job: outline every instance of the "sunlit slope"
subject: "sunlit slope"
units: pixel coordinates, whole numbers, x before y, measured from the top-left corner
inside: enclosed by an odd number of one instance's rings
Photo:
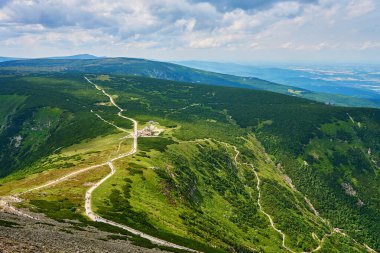
[[[158,137],[140,137],[137,155],[115,162],[117,173],[94,192],[94,207],[99,214],[107,218],[179,244],[190,246],[198,244],[199,249],[232,252],[275,252],[288,250],[296,252],[319,250],[354,251],[365,252],[364,243],[378,250],[379,199],[378,178],[380,115],[378,110],[333,107],[298,98],[262,91],[174,82],[140,77],[105,75],[86,75],[93,81],[105,89],[125,110],[124,114],[137,120],[143,129],[152,119],[165,131]],[[83,75],[48,74],[37,77],[32,75],[2,78],[0,89],[2,95],[12,94],[26,98],[8,120],[8,127],[0,137],[11,156],[2,160],[2,171],[12,167],[16,172],[1,181],[0,193],[7,194],[15,192],[11,185],[25,189],[44,180],[42,171],[62,173],[107,160],[120,148],[120,130],[100,119],[96,114],[120,127],[131,129],[131,125],[115,117],[117,110],[110,106],[109,101],[84,80]],[[78,185],[78,191],[68,191],[68,196],[62,196],[67,185],[57,186],[28,195],[26,206],[57,219],[78,219],[85,224],[81,198],[88,182],[92,182],[106,173],[102,168],[97,175],[85,175],[70,180],[70,186]],[[11,139],[21,134],[20,150],[12,146]],[[28,154],[28,160],[20,159],[21,151]],[[128,141],[121,145],[126,150],[132,146]],[[53,217],[58,209],[60,215]]]
[[[255,134],[268,153],[272,155],[277,167],[292,178],[295,186],[312,198],[312,202],[316,204],[322,215],[331,220],[333,226],[344,229],[356,238],[378,248],[379,214],[379,179],[379,157],[380,111],[375,109],[360,109],[329,106],[293,97],[259,91],[251,91],[240,89],[200,86],[202,85],[172,83],[164,81],[134,78],[129,77],[124,79],[116,78],[101,83],[113,89],[126,92],[137,99],[129,99],[121,95],[119,101],[126,107],[132,107],[130,114],[140,120],[147,120],[146,114],[166,120],[182,121],[177,137],[183,140],[191,140],[195,138],[214,138],[228,142],[235,142],[237,137],[243,135],[241,131]]]
[[[293,87],[290,85],[283,85],[263,80],[258,78],[237,76],[217,73],[183,66],[175,64],[135,58],[106,58],[84,59],[77,58],[69,59],[61,59],[45,58],[43,59],[34,59],[0,62],[0,71],[5,73],[24,72],[40,73],[43,72],[63,73],[61,72],[71,73],[118,74],[138,76],[168,80],[203,84],[234,87],[242,87],[252,89],[271,91],[288,95],[301,97],[323,102],[346,106],[380,107],[378,101],[347,96],[342,95],[317,92],[312,92],[305,89]]]
[[[40,158],[85,139],[114,132],[114,128],[99,121],[90,110],[90,106],[101,100],[102,96],[95,92],[83,82],[81,77],[71,79],[38,77],[31,76],[25,77],[10,77],[0,78],[0,95],[6,98],[5,103],[1,103],[1,112],[6,111],[7,115],[2,118],[3,122],[0,140],[0,175],[6,175],[13,171],[30,166]],[[105,106],[103,113],[114,109]],[[113,116],[109,112],[110,117],[111,121]]]
[[[169,80],[217,85],[240,87],[248,87],[267,90],[272,90],[286,92],[288,87],[255,78],[246,78],[204,71],[169,63],[141,59],[129,58],[102,58],[98,59],[37,59],[10,61],[0,63],[0,70],[39,72],[41,71],[52,72],[71,72],[92,73],[105,74],[103,73],[114,74],[121,74],[134,75],[162,79]]]

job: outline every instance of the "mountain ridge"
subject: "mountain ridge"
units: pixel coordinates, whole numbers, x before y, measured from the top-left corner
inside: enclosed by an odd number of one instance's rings
[[[187,67],[171,63],[162,62],[136,58],[117,57],[115,58],[77,59],[36,59],[12,61],[4,62],[0,63],[0,70],[6,71],[49,72],[57,72],[88,73],[101,74],[103,73],[127,75],[135,75],[174,81],[197,83],[202,83],[212,85],[219,85],[231,87],[236,87],[265,90],[289,95],[302,97],[325,103],[346,106],[371,107],[380,108],[380,101],[373,101],[364,99],[332,94],[314,92],[304,89],[291,86],[283,85],[252,77],[243,77],[206,71]]]
[[[93,59],[106,58],[104,57],[88,54],[75,54],[77,55],[59,56],[40,57],[33,58],[17,57],[6,57],[0,56],[0,62],[15,61],[20,60],[24,60],[43,59],[63,59],[61,60],[68,59]]]
[[[299,64],[293,63],[283,64],[269,63],[246,65],[242,64],[201,61],[181,61],[176,63],[181,65],[215,72],[241,76],[249,76],[254,77],[259,76],[263,79],[277,83],[296,86],[298,88],[309,90],[314,92],[345,95],[351,97],[363,98],[371,100],[380,100],[380,96],[378,90],[380,79],[374,74],[380,67],[379,65],[369,64],[367,65],[363,64],[359,65],[353,64],[310,64]]]

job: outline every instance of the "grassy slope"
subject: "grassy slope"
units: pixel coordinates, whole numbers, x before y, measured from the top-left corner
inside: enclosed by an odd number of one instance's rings
[[[360,118],[362,132],[355,140],[355,145],[361,148],[356,162],[368,161],[365,152],[369,144],[373,151],[371,159],[378,160],[378,143],[373,139],[378,133],[378,110],[330,107],[304,100],[265,92],[206,86],[135,77],[111,77],[110,81],[96,80],[112,94],[118,94],[117,102],[127,109],[127,115],[138,119],[141,124],[153,119],[167,129],[162,139],[140,139],[140,151],[135,157],[126,159],[117,164],[118,174],[95,193],[97,210],[106,216],[112,214],[112,218],[169,239],[193,245],[193,240],[231,250],[227,245],[243,251],[258,249],[270,252],[279,250],[280,237],[268,224],[268,220],[257,210],[254,174],[245,167],[234,163],[234,149],[223,146],[220,141],[236,145],[242,153],[242,160],[255,164],[262,179],[263,206],[273,216],[276,223],[287,235],[287,245],[295,250],[308,249],[316,247],[316,241],[312,239],[312,231],[321,237],[326,228],[318,222],[298,193],[291,190],[285,182],[283,173],[289,174],[298,188],[308,195],[324,215],[328,216],[335,225],[346,225],[350,234],[376,248],[376,227],[366,223],[366,215],[378,218],[377,200],[364,198],[359,190],[357,198],[362,198],[370,208],[357,210],[355,205],[347,205],[347,196],[342,193],[339,180],[325,180],[332,174],[320,175],[326,166],[316,166],[309,161],[309,167],[302,167],[303,159],[307,160],[309,150],[316,147],[318,142],[329,140],[334,132],[328,124],[337,121],[349,124],[347,112],[355,118]],[[91,109],[109,115],[112,109],[99,103],[105,101],[104,97],[92,91],[78,76],[57,76],[52,78],[37,78],[11,79],[21,86],[28,84],[29,94],[23,90],[16,91],[28,96],[36,90],[49,90],[56,99],[40,101],[40,108],[60,108],[63,114],[75,115],[67,125],[61,122],[63,131],[52,132],[47,142],[53,147],[60,147],[62,132],[82,139],[78,147],[72,146],[75,138],[63,141],[65,147],[58,156],[82,160],[82,165],[91,163],[91,156],[75,158],[76,153],[88,146],[100,147],[106,133],[114,133],[113,129],[98,120],[91,120],[91,128],[71,128],[95,116],[87,113]],[[372,186],[366,191],[376,195],[377,175],[371,172],[374,168],[370,162],[369,174],[356,179],[355,189],[363,188],[364,182],[372,180]],[[325,243],[339,251],[347,247],[354,248],[353,243],[341,237]],[[324,199],[323,192],[333,196],[339,216],[334,217],[321,207],[331,202],[331,198]],[[19,173],[26,175],[41,168],[40,164],[49,165],[53,158],[44,158]],[[350,162],[344,169],[352,172],[357,165]],[[305,187],[309,182],[322,184],[321,188]],[[361,225],[362,236],[353,233],[353,228]],[[73,205],[68,203],[60,208],[69,210]],[[253,132],[264,145],[267,152],[254,137]],[[107,157],[107,150],[99,150],[103,157]],[[332,142],[338,145],[345,142],[338,139]],[[64,85],[64,89],[51,89],[58,85]],[[4,183],[0,190],[9,187],[9,183]],[[353,212],[356,220],[347,219]],[[32,202],[41,208],[42,202]],[[85,139],[95,142],[87,145]],[[63,96],[67,102],[59,103]],[[274,155],[269,159],[266,152]],[[42,211],[49,212],[45,205]],[[345,129],[345,125],[334,128]],[[354,127],[351,131],[360,131]],[[277,165],[280,161],[283,167]],[[333,160],[327,156],[326,160]]]
[[[379,132],[379,111],[372,109],[358,109],[328,106],[300,99],[262,92],[248,92],[244,90],[200,86],[189,84],[182,85],[155,80],[127,78],[123,81],[117,78],[110,82],[105,82],[106,85],[120,91],[125,90],[144,97],[150,102],[149,110],[145,109],[146,103],[136,103],[121,96],[119,101],[125,103],[125,107],[132,106],[131,114],[137,118],[141,115],[149,114],[162,117],[166,122],[170,119],[185,121],[181,125],[181,130],[176,133],[178,138],[185,140],[208,137],[224,139],[229,142],[234,142],[236,137],[242,135],[242,131],[232,121],[236,121],[239,126],[254,130],[268,152],[274,155],[276,163],[281,163],[284,171],[292,177],[297,187],[301,188],[321,210],[322,214],[331,219],[334,225],[344,228],[352,234],[372,245],[378,245],[376,233],[378,224],[377,220],[379,216],[378,201],[374,196],[378,195],[377,185],[379,181],[377,163],[379,159],[379,144],[378,140]],[[367,174],[362,174],[358,178],[352,177],[357,181],[355,188],[358,192],[357,198],[362,198],[367,200],[365,207],[357,206],[355,201],[345,194],[341,186],[341,181],[349,179],[335,176],[341,174],[339,167],[335,166],[330,174],[323,174],[320,167],[311,165],[307,169],[315,172],[301,176],[305,170],[303,163],[307,155],[307,147],[312,139],[331,142],[335,145],[341,145],[342,140],[337,139],[333,140],[329,137],[323,134],[322,126],[337,121],[350,122],[348,114],[361,123],[361,128],[352,127],[355,134],[360,141],[356,142],[358,155],[357,160],[346,165],[346,170],[353,171],[358,170],[364,162],[367,167]],[[311,188],[306,186],[320,182],[325,185],[321,188]],[[332,213],[322,206],[328,207],[333,203]],[[153,94],[161,94],[160,90],[164,90],[164,98]],[[366,153],[370,146],[372,153],[370,157]],[[207,119],[214,119],[218,123],[212,123]],[[158,105],[159,110],[155,110],[153,103]],[[354,230],[360,226],[360,234]],[[172,100],[169,106],[166,100]],[[350,219],[351,215],[355,216],[354,220]],[[369,197],[365,197],[366,193],[370,193]],[[354,148],[354,143],[349,144]],[[136,89],[140,89],[139,95]],[[326,193],[328,197],[320,192]]]
[[[31,76],[23,77],[16,77],[10,76],[0,79],[0,93],[5,95],[14,94],[25,97],[22,103],[21,109],[15,112],[6,129],[0,133],[0,175],[4,176],[15,170],[27,167],[33,166],[33,163],[42,157],[55,151],[74,144],[82,140],[110,133],[114,131],[112,127],[101,122],[97,118],[94,114],[90,112],[90,106],[98,101],[102,101],[103,97],[95,92],[84,82],[81,76],[68,80],[62,79]]]
[[[104,74],[113,74],[134,75],[167,80],[195,83],[202,83],[210,85],[219,85],[233,87],[243,87],[247,88],[271,91],[289,95],[295,95],[287,90],[289,89],[303,91],[298,96],[322,102],[332,103],[337,105],[350,106],[380,107],[378,102],[365,99],[355,98],[347,96],[313,92],[285,85],[282,85],[256,78],[250,77],[241,77],[200,70],[169,63],[153,61],[143,59],[127,58],[101,58],[99,59],[36,59],[11,61],[0,63],[0,70],[4,71],[19,72],[33,72],[37,73],[46,72],[66,72]]]
[[[24,97],[15,95],[0,95],[0,101],[2,102],[2,106],[0,108],[0,134],[4,128],[5,128],[8,121],[12,114],[14,114],[19,106],[23,103]]]

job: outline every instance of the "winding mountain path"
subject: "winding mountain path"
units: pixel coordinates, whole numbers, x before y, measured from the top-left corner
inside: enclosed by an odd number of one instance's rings
[[[237,147],[228,143],[224,143],[225,145],[233,148],[235,152],[234,160],[236,164],[249,166],[252,170],[255,175],[257,182],[256,188],[258,192],[258,196],[257,203],[259,207],[260,212],[262,212],[268,219],[272,228],[281,235],[282,239],[282,247],[288,251],[292,253],[298,253],[290,249],[286,244],[286,236],[284,232],[277,228],[270,214],[265,211],[261,204],[261,187],[260,189],[261,182],[260,178],[256,170],[252,164],[239,162],[238,159],[240,152]],[[310,251],[305,251],[301,253],[310,253],[319,251],[322,248],[323,244],[327,238],[332,236],[335,233],[349,238],[359,245],[363,246],[368,252],[374,253],[377,252],[368,246],[368,245],[360,243],[350,236],[343,232],[338,228],[334,228],[330,225],[329,221],[321,217],[317,211],[308,199],[304,196],[305,200],[309,205],[312,211],[323,223],[327,224],[331,228],[330,233],[326,233],[320,241],[317,236],[313,232],[313,238],[318,241],[318,246],[314,249]]]
[[[90,80],[85,76],[86,81],[93,85],[98,90],[108,97],[112,105],[118,109],[119,109],[118,116],[124,119],[132,121],[133,125],[133,130],[132,135],[129,131],[103,119],[99,114],[95,114],[98,118],[106,123],[111,125],[123,132],[125,132],[132,136],[133,140],[132,149],[125,153],[120,154],[104,163],[91,166],[75,171],[66,175],[43,184],[19,193],[8,198],[16,198],[21,195],[57,184],[77,175],[86,171],[108,165],[112,171],[86,191],[85,198],[85,213],[91,220],[108,224],[125,230],[135,235],[139,236],[148,240],[155,244],[192,252],[199,252],[199,251],[175,244],[149,235],[125,225],[117,223],[113,221],[105,219],[96,214],[92,209],[92,193],[103,183],[115,174],[116,170],[113,164],[114,161],[127,157],[136,153],[138,144],[137,140],[138,136],[138,123],[135,119],[127,117],[122,114],[125,110],[118,106],[111,95]],[[15,212],[14,213],[33,219],[38,219],[20,211],[12,206],[9,200],[6,200],[2,198],[0,204]],[[118,151],[120,149],[121,142],[119,143]]]
[[[132,148],[129,152],[121,154],[113,158],[105,163],[110,167],[111,171],[108,175],[95,184],[86,192],[85,197],[85,212],[88,217],[93,221],[105,223],[125,230],[133,234],[137,235],[150,241],[156,244],[192,252],[198,252],[198,251],[185,247],[154,237],[142,232],[125,225],[120,224],[103,218],[95,214],[92,208],[91,202],[92,196],[93,191],[97,188],[108,179],[116,172],[113,162],[136,153],[137,149],[138,141],[137,143],[138,135],[138,124],[136,120],[122,115],[123,109],[115,102],[112,96],[91,81],[86,77],[85,78],[87,81],[109,98],[112,105],[119,109],[118,116],[124,119],[129,120],[133,122],[133,131],[132,135],[133,139],[133,143]],[[115,125],[113,125],[119,129],[121,128]],[[99,115],[98,117],[103,120]]]
[[[239,158],[240,152],[236,146],[226,143],[224,143],[228,146],[230,146],[234,148],[236,154],[235,155],[234,160],[236,164],[249,166],[252,170],[255,175],[257,182],[256,188],[258,192],[258,196],[257,203],[259,207],[260,212],[262,212],[268,219],[272,228],[281,235],[282,239],[282,247],[289,251],[289,252],[296,253],[296,252],[286,246],[285,242],[286,238],[286,236],[281,230],[277,228],[271,216],[266,212],[265,211],[261,204],[261,191],[260,184],[261,186],[261,181],[256,170],[252,164],[246,163],[242,163],[238,161],[238,156]]]
[[[108,224],[125,230],[135,235],[139,236],[159,245],[194,252],[200,252],[195,250],[182,246],[154,237],[125,225],[103,218],[96,214],[92,209],[92,194],[98,187],[115,174],[116,170],[113,164],[114,161],[127,157],[137,152],[138,140],[138,123],[135,119],[127,117],[122,114],[125,110],[118,106],[113,97],[100,87],[91,81],[86,77],[84,77],[88,83],[92,84],[97,89],[110,99],[111,104],[120,111],[116,114],[121,118],[132,121],[133,125],[133,132],[131,133],[125,129],[103,119],[100,115],[96,114],[97,117],[104,122],[113,126],[121,131],[128,133],[133,139],[132,149],[128,152],[120,154],[104,163],[91,166],[75,171],[59,178],[48,182],[44,184],[19,193],[10,198],[16,198],[21,195],[27,193],[51,186],[66,180],[83,172],[105,166],[109,166],[111,172],[86,191],[85,198],[85,213],[91,220]],[[258,193],[258,197],[257,202],[259,209],[268,219],[272,228],[282,236],[282,247],[292,253],[298,253],[290,249],[286,244],[286,236],[284,232],[277,228],[270,214],[265,211],[261,203],[261,180],[256,170],[252,164],[239,162],[238,159],[240,152],[237,147],[228,143],[223,143],[228,146],[233,147],[236,153],[234,160],[236,164],[249,166],[255,175],[257,182],[256,186]],[[331,228],[331,232],[327,234],[326,233],[320,241],[314,233],[313,238],[319,242],[316,248],[308,252],[301,252],[303,253],[307,253],[319,251],[321,249],[325,239],[336,233],[351,239],[356,243],[366,248],[368,252],[377,252],[365,244],[361,244],[338,228],[332,228],[328,221],[322,218],[309,201],[305,196],[305,201],[309,204],[314,214]],[[37,219],[14,208],[10,203],[11,201],[3,199],[1,203],[6,206],[22,215],[33,219]],[[119,144],[118,151],[120,150],[121,141]]]
[[[101,163],[103,164],[99,164],[87,167],[73,172],[61,177],[54,180],[50,181],[45,184],[29,189],[20,193],[16,194],[16,196],[20,196],[27,193],[51,186],[57,184],[66,180],[70,178],[86,171],[101,167],[107,165],[107,163]]]

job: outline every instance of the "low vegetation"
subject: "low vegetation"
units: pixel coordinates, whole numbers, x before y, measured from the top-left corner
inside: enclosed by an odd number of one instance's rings
[[[111,75],[105,76],[87,75],[95,82],[113,95],[121,107],[127,109],[123,114],[136,119],[142,126],[151,120],[158,122],[165,131],[158,137],[139,138],[138,153],[115,162],[116,174],[94,191],[93,200],[94,210],[103,217],[135,228],[160,238],[206,252],[278,252],[283,250],[281,234],[272,227],[269,220],[260,207],[272,218],[276,228],[286,235],[285,246],[296,252],[311,251],[321,245],[321,252],[363,252],[365,243],[376,250],[380,249],[379,183],[380,131],[380,111],[375,109],[334,107],[299,98],[269,92],[177,82],[132,76]],[[1,149],[0,163],[1,175],[8,176],[1,180],[0,193],[4,195],[16,191],[10,185],[25,189],[70,171],[105,161],[122,150],[127,151],[131,146],[131,139],[121,139],[120,130],[96,117],[95,113],[111,123],[130,130],[131,124],[114,116],[118,111],[109,105],[107,99],[84,80],[82,75],[48,73],[0,78],[0,96],[14,95],[25,98],[16,106],[17,110],[7,120],[7,126],[0,134]],[[83,215],[84,193],[91,182],[95,182],[108,173],[106,166],[84,174],[63,184],[27,194],[25,206],[59,220],[77,220],[84,226],[91,225],[99,228],[120,231],[107,225],[88,221]],[[331,232],[333,227],[341,228],[348,236]],[[305,195],[319,213],[319,218],[305,199]],[[18,147],[13,144],[16,136],[21,136]],[[254,172],[252,168],[256,170],[260,184]],[[321,217],[330,221],[325,223]]]

